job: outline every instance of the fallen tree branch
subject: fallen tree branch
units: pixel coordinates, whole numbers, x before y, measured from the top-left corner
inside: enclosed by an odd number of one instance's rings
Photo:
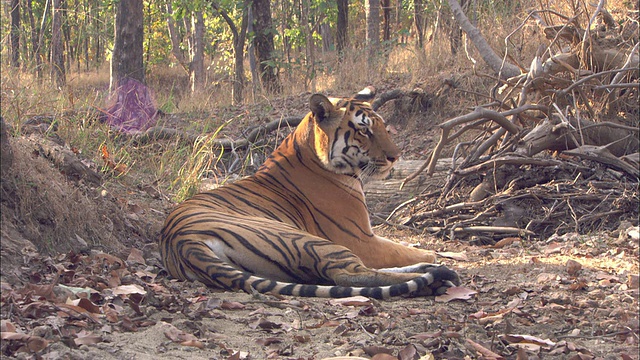
[[[476,27],[471,23],[456,0],[449,0],[448,2],[454,17],[461,29],[468,35],[471,42],[475,45],[486,64],[498,74],[501,79],[508,79],[522,74],[520,68],[512,64],[502,60],[493,50]]]
[[[612,154],[607,148],[606,146],[601,146],[583,145],[575,149],[562,152],[567,155],[572,155],[606,164],[623,171],[637,179],[640,174],[640,170],[635,167],[628,164]]]
[[[492,159],[473,166],[455,171],[456,174],[462,176],[483,171],[501,166],[506,164],[517,165],[526,165],[549,166],[561,166],[563,162],[555,160],[515,156],[503,156],[503,157]]]
[[[237,140],[227,139],[217,139],[212,142],[214,148],[229,150],[236,150],[245,148],[256,142],[270,132],[285,126],[296,127],[304,117],[297,116],[293,116],[274,120],[264,125],[257,126],[251,130],[245,138]],[[206,137],[212,135],[196,135],[185,132],[181,132],[175,129],[158,126],[150,128],[144,132],[130,135],[135,143],[140,144],[144,144],[152,141],[179,138],[189,143],[195,143]],[[127,134],[121,134],[123,137]]]

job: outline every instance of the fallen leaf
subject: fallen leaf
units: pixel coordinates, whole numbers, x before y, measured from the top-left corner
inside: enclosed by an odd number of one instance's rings
[[[92,313],[96,314],[100,314],[101,312],[100,307],[94,304],[89,300],[85,298],[79,298],[81,299],[71,300],[67,300],[67,304],[77,306],[82,308]]]
[[[515,242],[520,240],[520,238],[516,237],[506,237],[508,238],[504,238],[496,242],[493,246],[493,248],[499,249],[512,244]]]
[[[574,260],[571,259],[567,260],[567,261],[565,266],[568,274],[572,276],[576,276],[581,270],[582,268],[582,264]]]
[[[448,302],[454,300],[466,300],[470,299],[474,295],[478,293],[471,289],[464,287],[451,287],[447,289],[445,294],[434,297],[436,302]]]
[[[529,335],[506,334],[501,336],[504,340],[511,344],[516,343],[530,343],[542,346],[549,347],[553,347],[557,344],[549,339],[542,339],[538,337]]]
[[[55,305],[61,313],[68,315],[66,316],[76,317],[81,316],[79,317],[89,319],[96,323],[101,323],[98,315],[94,313],[90,312],[82,307],[75,305],[60,303]]]
[[[556,253],[560,253],[562,249],[563,245],[564,244],[553,242],[551,242],[544,251],[545,255],[555,254]]]
[[[135,284],[132,284],[128,285],[121,285],[113,289],[113,294],[116,295],[122,295],[139,294],[144,295],[147,293],[146,292],[142,286]]]
[[[13,341],[18,341],[25,345],[25,348],[31,352],[37,353],[43,350],[49,345],[49,341],[41,337],[37,336],[20,333],[10,332],[0,332],[0,339],[4,340]]]
[[[171,324],[162,321],[161,326],[163,330],[163,334],[170,340],[177,343],[182,343],[188,341],[192,341],[197,340],[197,337],[184,331],[180,330]]]
[[[363,296],[352,296],[354,297],[349,297],[333,299],[329,301],[330,304],[336,306],[338,305],[343,306],[368,306],[372,304],[371,299]]]
[[[49,300],[55,300],[56,297],[53,290],[57,283],[53,282],[55,283],[42,285],[27,283],[24,288],[20,289],[17,293],[24,295],[30,294]]]
[[[418,354],[415,346],[410,344],[398,352],[398,360],[413,360],[417,358]]]
[[[109,254],[103,253],[99,253],[94,255],[93,254],[93,258],[100,261],[107,262],[108,265],[119,264],[121,268],[124,268],[125,266],[124,262],[119,258],[115,256]]]
[[[556,281],[557,277],[557,275],[556,274],[548,273],[542,273],[538,275],[537,280],[536,280],[538,284],[549,284],[552,282]]]
[[[143,270],[139,270],[135,272],[135,275],[139,277],[141,279],[146,282],[151,282],[156,278],[157,274],[153,273]]]
[[[232,301],[228,301],[224,300],[220,306],[220,308],[228,310],[241,310],[245,308],[247,306],[243,304],[238,302]]]
[[[4,319],[0,320],[0,332],[16,332],[16,329],[14,325],[10,322],[7,320]]]
[[[74,339],[74,343],[78,346],[83,345],[91,345],[99,343],[103,341],[102,337],[98,335],[96,335],[86,332],[83,332],[79,333],[77,338]]]
[[[306,343],[310,341],[311,339],[310,335],[306,335],[307,334],[303,335],[294,335],[294,338],[296,342],[302,343]]]
[[[179,343],[181,344],[179,345],[186,346],[195,347],[200,349],[204,349],[204,344],[198,340],[187,340]]]
[[[250,358],[249,357],[249,353],[247,352],[239,351],[234,353],[226,360],[242,360]]]
[[[588,289],[588,285],[586,281],[581,279],[580,279],[575,282],[576,283],[571,284],[568,286],[569,290],[574,291],[584,290]]]
[[[139,264],[146,265],[146,263],[143,257],[143,254],[141,250],[134,248],[132,248],[130,253],[128,257],[127,258],[127,262],[137,263]]]

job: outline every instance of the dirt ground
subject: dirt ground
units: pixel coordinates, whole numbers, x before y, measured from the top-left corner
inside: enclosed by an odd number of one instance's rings
[[[12,138],[16,160],[13,172],[32,173],[19,178],[60,206],[31,214],[31,221],[24,220],[29,214],[21,213],[20,183],[3,181],[2,218],[2,288],[0,308],[3,357],[23,359],[319,359],[334,357],[393,359],[639,359],[638,275],[639,269],[638,224],[622,221],[617,230],[583,235],[572,233],[536,240],[509,238],[490,246],[471,245],[465,241],[448,241],[385,226],[375,228],[379,234],[416,246],[437,250],[443,263],[459,271],[463,284],[440,297],[378,301],[358,297],[338,300],[277,297],[213,291],[197,283],[182,283],[167,278],[160,265],[155,237],[168,210],[174,205],[144,181],[112,182],[108,191],[68,179],[41,157],[28,150],[27,139]],[[28,239],[49,234],[52,229],[64,225],[70,241],[50,244],[49,249]],[[411,143],[411,138],[401,134],[397,136]]]

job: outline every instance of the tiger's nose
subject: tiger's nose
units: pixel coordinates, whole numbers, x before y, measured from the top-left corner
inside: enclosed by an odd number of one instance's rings
[[[389,162],[393,163],[397,161],[399,157],[397,156],[388,156],[386,157]]]

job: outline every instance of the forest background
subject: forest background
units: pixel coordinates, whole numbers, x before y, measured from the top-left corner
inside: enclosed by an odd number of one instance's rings
[[[430,355],[436,358],[493,357],[594,358],[618,353],[632,359],[638,344],[638,97],[638,2],[625,0],[591,2],[578,0],[467,1],[196,1],[6,0],[1,2],[0,99],[2,122],[2,262],[2,353],[8,356],[102,358],[139,356],[177,358],[318,358],[343,354],[371,356],[390,353],[398,360]],[[309,94],[350,95],[371,84],[383,96],[374,106],[384,116],[404,153],[394,180],[369,189],[377,232],[443,253],[444,262],[460,271],[467,287],[478,293],[443,303],[420,299],[385,303],[356,302],[345,305],[314,300],[256,300],[245,294],[212,295],[196,284],[175,284],[162,275],[155,241],[165,215],[177,203],[199,191],[252,173],[307,111]],[[586,120],[622,131],[592,142],[581,132]],[[70,290],[70,286],[91,293],[89,305]],[[594,48],[616,53],[599,64]],[[526,137],[536,129],[558,137]],[[562,69],[539,67],[556,61]],[[117,296],[103,295],[117,289],[124,292]]]

